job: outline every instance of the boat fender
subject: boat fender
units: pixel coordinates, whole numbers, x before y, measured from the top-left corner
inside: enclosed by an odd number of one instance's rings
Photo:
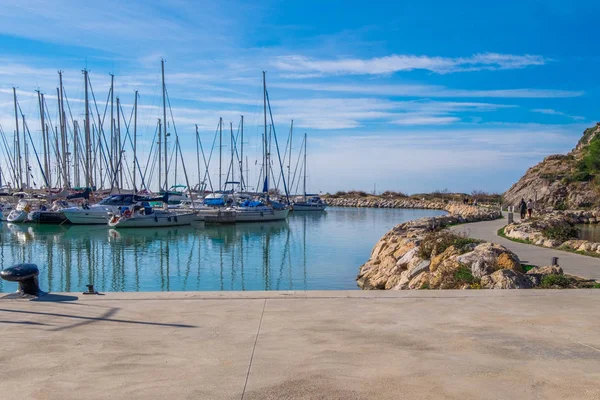
[[[171,222],[171,217],[170,216],[167,218],[168,222]]]
[[[178,222],[178,219],[176,215],[174,218],[175,223],[176,222]]]
[[[157,222],[158,222],[158,218],[155,214],[154,221]]]

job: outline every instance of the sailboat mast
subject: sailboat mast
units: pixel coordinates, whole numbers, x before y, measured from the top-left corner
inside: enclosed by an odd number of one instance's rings
[[[46,141],[45,156],[45,164],[47,169],[46,178],[47,176],[47,181],[49,185],[49,188],[52,187],[52,167],[50,161],[50,150],[51,146],[50,139],[50,128],[48,124],[46,124],[45,127],[44,137]],[[43,93],[42,96],[42,101],[44,102],[43,97]]]
[[[18,177],[17,175],[18,182],[14,183],[19,185],[19,189],[21,189],[23,185],[22,170],[22,165],[20,144],[19,123],[17,105],[16,88],[13,86],[14,105],[15,119],[16,130],[15,141],[16,148],[15,149],[15,160],[17,163]]]
[[[161,184],[162,162],[162,152],[161,154],[162,148],[162,127],[161,120],[159,117],[158,122],[158,163],[159,167],[158,180],[158,191],[160,192],[161,188]]]
[[[200,160],[199,137],[198,126],[199,125],[195,124],[196,138],[197,159],[197,164],[198,184],[198,191],[200,192],[202,188],[201,175]]]
[[[303,187],[304,197],[304,201],[306,201],[306,184],[307,164],[307,135],[305,132],[304,139],[304,170]]]
[[[268,146],[267,123],[267,106],[266,101],[267,103],[266,80],[266,73],[267,72],[263,71],[263,92],[264,114],[264,157],[263,166],[264,164],[263,170],[265,174],[265,183],[263,189],[263,191],[267,193],[267,197],[268,199],[269,184],[268,179],[269,181],[269,167]]]
[[[168,165],[167,144],[167,135],[168,137],[167,128],[168,126],[166,112],[166,90],[164,70],[164,59],[161,59],[162,83],[163,105],[163,112],[164,134],[164,151],[165,165],[164,188],[166,192],[168,189]]]
[[[233,164],[234,166],[234,139],[233,132],[232,123],[230,120],[230,133],[231,153],[231,159],[230,163],[231,175],[231,182],[235,181]]]
[[[222,118],[220,118],[219,125],[219,189],[221,192],[222,188]]]
[[[74,183],[75,187],[80,187],[80,171],[78,167],[79,153],[79,129],[77,121],[74,121],[73,132],[73,166],[72,164],[73,169]]]
[[[136,174],[137,152],[137,114],[138,92],[136,89],[135,93],[134,104],[134,116],[133,139],[133,187],[134,191],[137,191],[136,178]]]
[[[111,165],[112,173],[115,173],[116,169],[116,154],[115,156],[116,150],[115,142],[114,115],[114,75],[110,74],[111,78],[110,97],[111,107],[110,105],[111,110],[110,115],[110,136],[111,140],[110,157],[109,157]],[[111,182],[111,190],[114,181],[114,177],[112,177]]]
[[[67,157],[66,126],[66,114],[64,110],[64,99],[62,79],[62,71],[58,71],[59,75],[59,103],[60,123],[61,145],[61,150],[62,154],[61,159],[61,166],[63,178],[63,187],[65,188],[69,187],[69,183],[67,161]]]
[[[117,187],[122,189],[123,185],[123,171],[121,167],[122,153],[121,142],[120,121],[121,117],[120,110],[121,109],[120,104],[120,99],[121,98],[117,97],[117,110],[116,139],[117,149],[116,162],[115,178],[116,180],[118,171],[118,176]]]
[[[245,190],[245,186],[243,170],[243,145],[244,123],[244,117],[245,116],[241,115],[241,129],[240,146],[241,150],[240,151],[240,162],[239,160],[240,168],[240,190],[243,191]]]
[[[85,159],[86,187],[90,187],[93,185],[92,178],[92,149],[90,127],[89,103],[88,84],[88,72],[86,68],[83,71],[85,83],[85,89],[84,93],[85,103],[85,121],[84,125],[85,133]]]
[[[26,133],[26,129],[25,115],[21,114],[22,115],[23,131],[23,140],[24,150],[25,164],[26,184],[26,188],[30,188],[31,187],[30,182],[29,159],[28,154],[28,149]]]
[[[287,184],[289,185],[291,181],[291,171],[292,153],[292,149],[293,129],[293,124],[294,122],[292,118],[291,122],[289,138],[289,148],[288,167],[287,165],[288,171],[288,177]]]
[[[43,101],[41,93],[38,89],[37,91],[40,115],[40,119],[42,134],[43,143],[44,159],[44,172],[43,170],[45,176],[48,180],[50,182],[48,178],[48,167],[47,140],[45,132],[45,119]]]

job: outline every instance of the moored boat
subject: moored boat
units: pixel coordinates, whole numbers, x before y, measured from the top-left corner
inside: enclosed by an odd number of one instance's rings
[[[120,228],[135,228],[164,227],[190,225],[196,219],[196,214],[192,212],[188,213],[178,213],[162,210],[154,210],[148,203],[143,206],[136,206],[132,212],[129,208],[125,210],[120,214],[112,214],[108,223],[109,227]]]

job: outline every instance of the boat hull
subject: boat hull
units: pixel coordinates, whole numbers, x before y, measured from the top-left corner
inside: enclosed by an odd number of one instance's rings
[[[9,222],[14,223],[22,223],[26,221],[27,220],[28,212],[23,210],[15,210],[11,211],[6,220]]]
[[[109,218],[108,211],[97,211],[78,209],[76,210],[67,210],[63,211],[64,216],[71,224],[84,225],[107,225]]]
[[[327,208],[325,204],[320,204],[300,203],[296,203],[292,205],[293,212],[294,211],[323,211]]]
[[[236,211],[236,222],[255,222],[274,221],[285,220],[288,215],[290,210],[286,208],[287,209],[275,210],[250,210]]]
[[[161,227],[165,227],[189,225],[198,217],[194,213],[170,215],[155,213],[157,214],[146,215],[138,215],[128,218],[121,218],[113,217],[108,223],[109,226],[116,228],[138,228]]]
[[[29,214],[28,219],[34,223],[47,224],[61,224],[69,221],[61,211],[34,211]]]

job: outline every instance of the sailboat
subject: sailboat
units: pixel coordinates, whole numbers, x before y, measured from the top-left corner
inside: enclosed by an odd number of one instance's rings
[[[236,215],[236,222],[252,222],[275,221],[286,220],[290,210],[289,207],[279,203],[271,202],[269,198],[269,167],[270,163],[269,156],[267,126],[267,96],[265,72],[263,72],[264,119],[264,140],[263,144],[264,160],[264,167],[263,165],[264,176],[263,193],[266,197],[266,201],[258,200],[245,200],[238,205],[230,208]]]
[[[305,132],[304,143],[304,163],[303,170],[304,168],[303,191],[303,197],[297,200],[292,203],[292,207],[293,211],[325,211],[326,205],[318,195],[310,195],[306,193],[306,185],[307,163],[307,136]]]

